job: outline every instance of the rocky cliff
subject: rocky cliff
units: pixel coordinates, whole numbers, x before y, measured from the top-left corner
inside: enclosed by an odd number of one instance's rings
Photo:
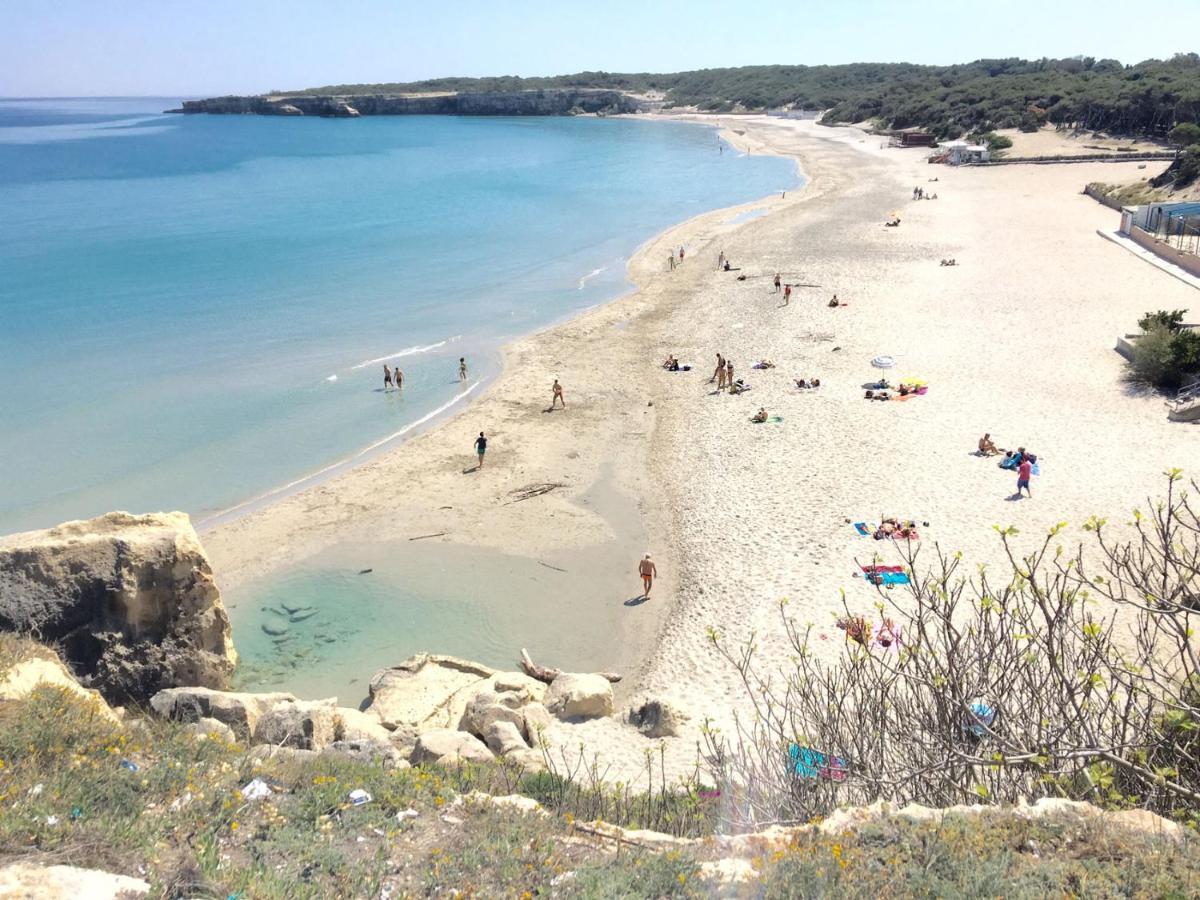
[[[420,95],[287,95],[231,96],[182,102],[182,108],[167,111],[188,114],[243,114],[348,118],[360,116],[391,115],[549,116],[557,116],[590,113],[613,114],[639,112],[643,106],[638,99],[620,91],[576,89],[508,92],[453,93]]]
[[[74,673],[114,703],[145,701],[161,689],[179,685],[198,685],[225,689],[236,661],[229,620],[205,554],[185,513],[142,515],[114,512],[91,520],[70,522],[51,529],[0,537],[0,630],[18,632],[56,646]]]

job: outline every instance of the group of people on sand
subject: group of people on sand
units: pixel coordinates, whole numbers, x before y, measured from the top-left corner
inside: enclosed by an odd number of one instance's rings
[[[685,249],[682,245],[678,251],[678,258],[674,251],[669,252],[668,263],[668,267],[670,271],[674,271],[678,265],[681,265],[684,260],[685,253]]]
[[[985,433],[978,441],[977,455],[984,456],[991,456],[1004,454],[1004,458],[998,464],[1000,468],[1016,472],[1018,476],[1017,487],[1014,497],[1021,497],[1023,492],[1031,498],[1030,480],[1038,460],[1037,455],[1028,451],[1023,446],[1014,451],[1009,451],[997,447],[989,433]]]
[[[913,188],[913,199],[916,200],[926,199],[937,200],[937,194],[928,192],[923,188],[918,186]]]

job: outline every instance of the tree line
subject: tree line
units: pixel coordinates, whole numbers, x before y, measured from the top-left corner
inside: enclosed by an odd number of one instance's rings
[[[778,65],[709,69],[668,74],[588,72],[548,77],[445,78],[403,83],[332,85],[291,93],[328,94],[420,93],[446,91],[513,91],[564,88],[602,88],[663,96],[667,107],[692,107],[712,112],[757,111],[780,108],[825,110],[822,122],[833,124],[873,120],[887,128],[926,128],[945,139],[1003,128],[1020,128],[1031,131],[1048,122],[1061,127],[1163,137],[1179,122],[1200,122],[1200,53],[1185,53],[1166,60],[1152,59],[1128,65],[1117,60],[1080,57],[1061,59],[983,59],[964,64],[938,66],[897,63],[860,63],[822,66]]]

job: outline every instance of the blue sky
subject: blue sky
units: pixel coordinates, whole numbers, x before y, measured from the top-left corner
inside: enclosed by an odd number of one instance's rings
[[[397,81],[448,75],[555,74],[584,70],[661,71],[771,63],[815,64],[862,61],[961,62],[983,57],[1092,55],[1132,62],[1200,48],[1200,2],[1137,6],[1119,0],[1006,0],[1000,3],[893,0],[691,0],[610,0],[586,4],[562,0],[463,0],[415,3],[375,0],[0,0],[0,96],[129,95],[199,95],[258,92],[335,83]]]

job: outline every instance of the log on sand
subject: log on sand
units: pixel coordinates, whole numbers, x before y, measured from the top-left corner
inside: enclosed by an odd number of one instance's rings
[[[526,649],[522,647],[520,663],[522,670],[531,677],[548,684],[552,683],[557,677],[563,674],[562,670],[538,665],[530,657]],[[616,683],[622,680],[621,674],[603,672],[598,674],[610,682]]]

